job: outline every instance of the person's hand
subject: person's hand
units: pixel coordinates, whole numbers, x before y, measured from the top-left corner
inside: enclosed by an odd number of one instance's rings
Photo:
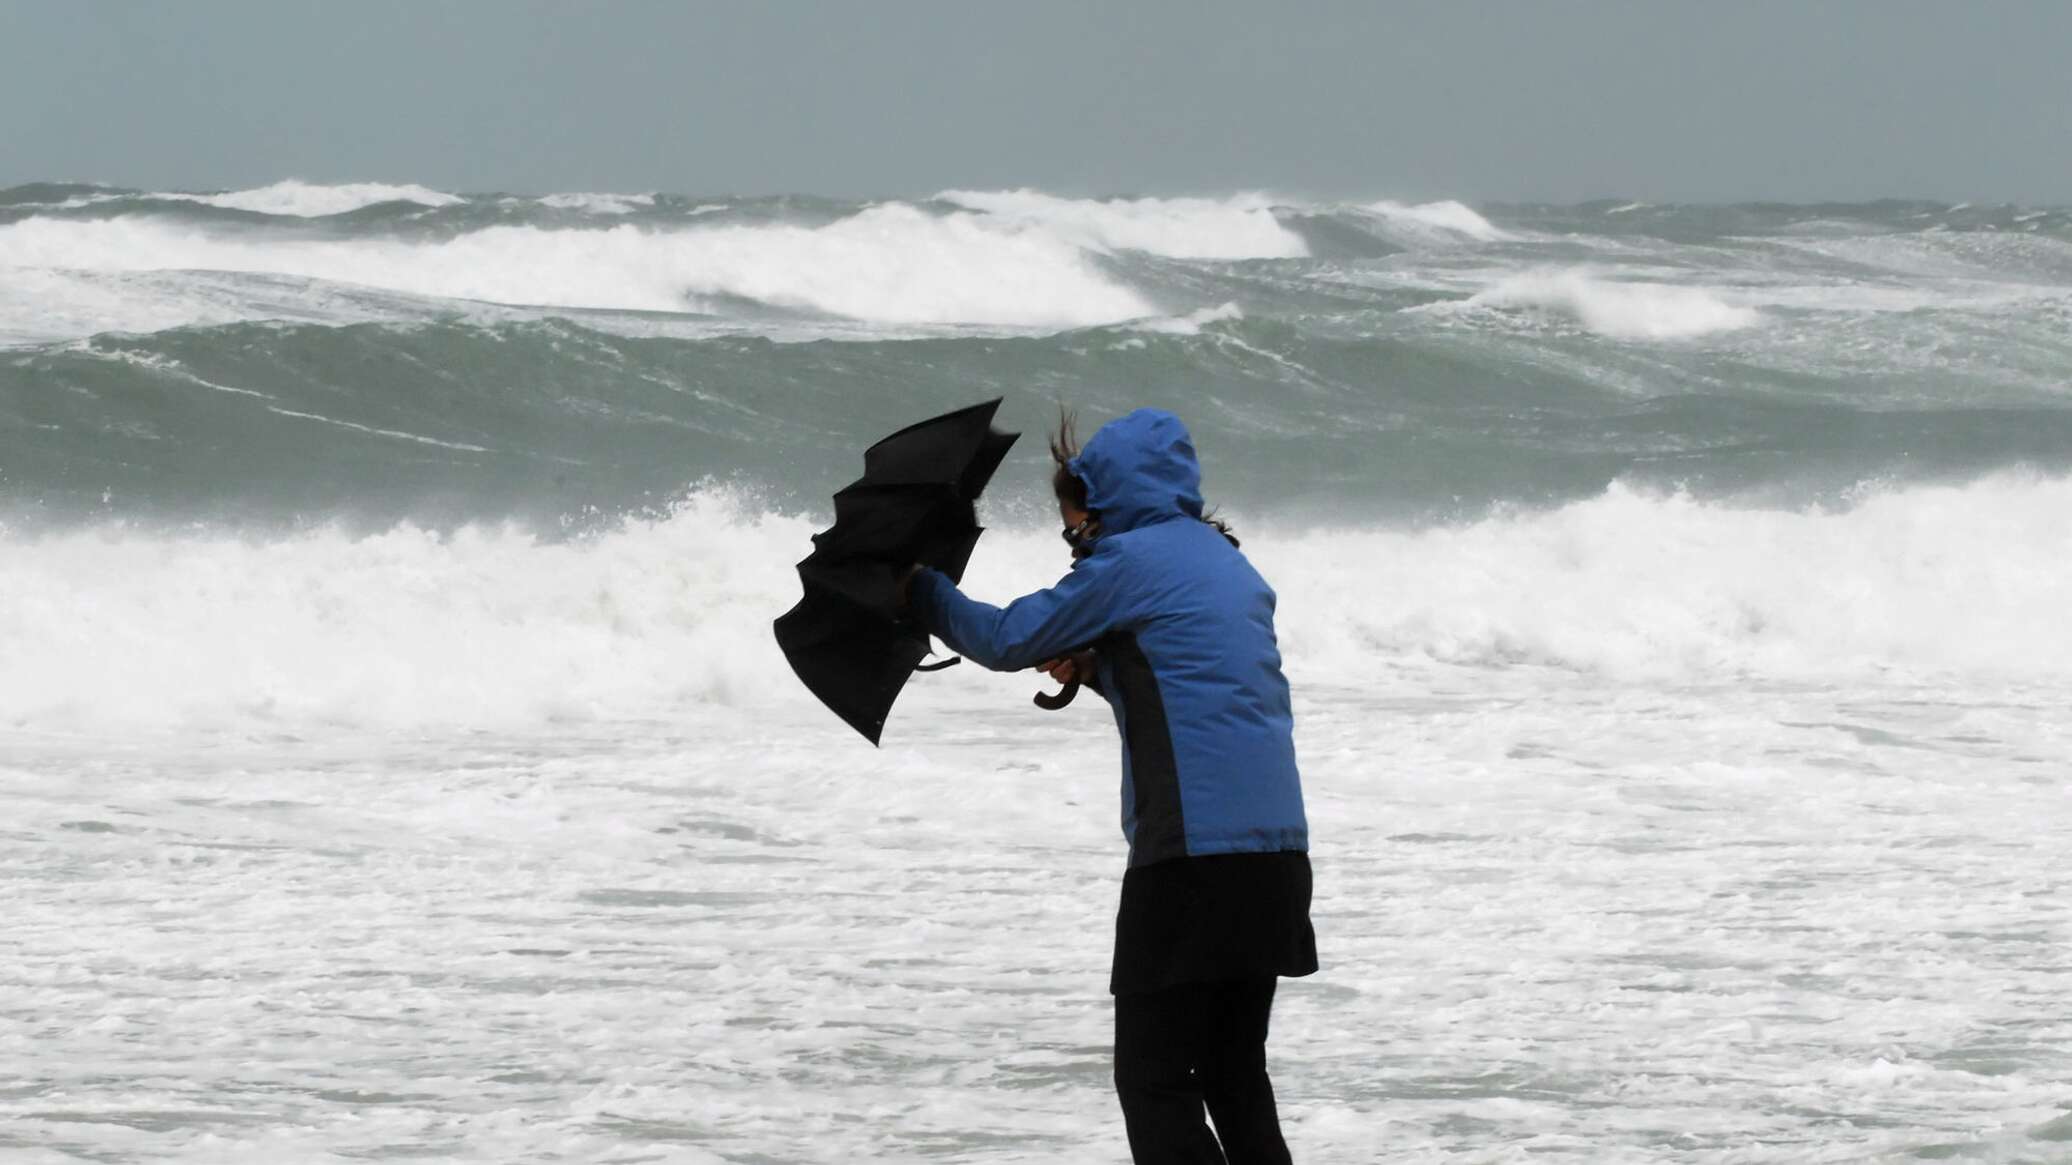
[[[900,610],[905,611],[909,606],[912,579],[924,568],[921,564],[916,563],[910,565],[901,575],[897,583],[897,603]]]
[[[1094,653],[1090,650],[1042,661],[1034,670],[1045,673],[1053,680],[1061,684],[1086,681],[1094,676],[1095,668]]]

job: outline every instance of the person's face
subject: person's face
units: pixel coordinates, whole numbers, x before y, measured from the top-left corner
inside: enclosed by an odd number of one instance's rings
[[[1075,527],[1086,521],[1089,512],[1074,506],[1069,502],[1060,500],[1059,505],[1059,514],[1065,526],[1070,527]]]

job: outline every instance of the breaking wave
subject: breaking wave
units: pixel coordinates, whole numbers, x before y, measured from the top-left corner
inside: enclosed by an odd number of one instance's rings
[[[1227,198],[1119,199],[1100,201],[1063,198],[1029,190],[995,192],[948,191],[936,196],[943,201],[987,214],[993,221],[1042,231],[1090,249],[1105,251],[1133,250],[1171,258],[1194,259],[1301,258],[1310,253],[1302,237],[1282,225],[1274,215],[1272,202],[1263,195],[1240,195]]]
[[[1366,210],[1382,218],[1398,229],[1408,228],[1415,234],[1428,237],[1434,233],[1454,235],[1485,242],[1500,241],[1512,236],[1499,229],[1480,214],[1458,201],[1445,200],[1419,204],[1409,204],[1388,200],[1384,200],[1366,205]]]
[[[432,208],[462,204],[464,198],[413,184],[393,185],[377,183],[316,184],[290,179],[257,188],[213,194],[155,193],[147,197],[169,201],[184,201],[263,214],[310,218],[343,214],[388,202],[409,202]]]
[[[1656,340],[1684,339],[1752,327],[1762,320],[1758,311],[1727,302],[1706,288],[1610,279],[1580,269],[1554,270],[1543,269],[1506,277],[1467,300],[1471,306],[1537,311],[1572,320],[1594,333],[1621,339]]]
[[[46,530],[109,520],[300,527],[340,520],[361,533],[407,521],[442,530],[512,519],[596,530],[712,476],[808,505],[845,481],[856,450],[900,421],[997,394],[1017,427],[1034,429],[1066,402],[1096,419],[1139,403],[1174,408],[1196,428],[1225,504],[1382,521],[1457,521],[1509,502],[1542,510],[1600,495],[1609,482],[1790,505],[1833,500],[1867,480],[1903,486],[1967,480],[2016,466],[2072,471],[2072,215],[2060,210],[1908,203],[1843,206],[1467,206],[1454,202],[1306,203],[1264,196],[1074,199],[1028,190],[966,191],[875,204],[791,195],[710,200],[672,193],[453,194],[404,185],[279,183],[246,191],[167,196],[66,182],[0,189],[0,522]]]
[[[1962,485],[1868,491],[1848,508],[1777,509],[1708,502],[1614,486],[1599,497],[1550,511],[1412,531],[1337,529],[1268,542],[1267,556],[1300,568],[1278,574],[1288,651],[1331,679],[1350,680],[1378,660],[1489,666],[1539,664],[1631,680],[1694,681],[1741,678],[1801,681],[1845,678],[1962,676],[2008,680],[2072,678],[2072,623],[2056,614],[2072,587],[2072,479],[2012,474]]]
[[[976,214],[934,215],[904,204],[885,204],[821,226],[785,224],[653,229],[629,224],[602,228],[489,227],[444,239],[275,237],[142,217],[89,220],[33,218],[0,227],[0,268],[77,272],[228,271],[319,280],[428,297],[507,304],[680,313],[705,308],[709,299],[734,297],[768,305],[887,323],[1070,327],[1113,322],[1157,313],[1151,302],[1104,273],[1081,248],[1047,233],[999,229]]]
[[[651,194],[620,194],[579,192],[553,194],[542,197],[538,200],[541,205],[558,209],[575,210],[598,214],[613,215],[631,214],[655,206],[655,196]]]
[[[494,728],[668,715],[696,707],[806,700],[771,641],[767,624],[798,596],[793,564],[823,520],[768,511],[747,494],[714,488],[689,496],[670,516],[629,520],[592,538],[551,542],[515,526],[469,527],[443,534],[406,525],[365,537],[325,528],[268,540],[108,526],[37,537],[1,536],[0,699],[7,724],[49,730]],[[1847,509],[1780,510],[1706,503],[1620,487],[1557,510],[1428,528],[1279,529],[1238,516],[1247,551],[1279,590],[1282,643],[1299,684],[1369,686],[1414,669],[1534,665],[1650,682],[1967,678],[2001,683],[2072,678],[2072,626],[2062,615],[2072,583],[2072,480],[2005,475],[1963,486],[1872,492]],[[1012,524],[988,534],[966,580],[973,594],[998,601],[1051,581],[1064,566],[1053,530]],[[957,683],[1015,698],[1006,679],[970,675]]]

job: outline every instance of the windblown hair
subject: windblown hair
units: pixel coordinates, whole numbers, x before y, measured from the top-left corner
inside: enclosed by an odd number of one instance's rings
[[[1080,444],[1076,432],[1076,414],[1061,404],[1058,425],[1049,438],[1049,448],[1054,464],[1052,480],[1053,493],[1057,500],[1079,510],[1088,511],[1086,482],[1070,471],[1069,463],[1080,454]],[[1235,547],[1241,544],[1227,522],[1215,515],[1214,509],[1206,509],[1200,520],[1213,527]]]
[[[1071,472],[1069,462],[1079,455],[1080,445],[1076,432],[1076,414],[1071,410],[1060,404],[1058,425],[1049,438],[1049,448],[1054,464],[1052,487],[1055,498],[1061,503],[1083,511],[1087,509],[1087,487],[1083,480]]]

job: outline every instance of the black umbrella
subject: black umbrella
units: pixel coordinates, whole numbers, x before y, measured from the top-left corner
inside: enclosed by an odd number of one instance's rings
[[[875,744],[900,689],[930,650],[928,634],[900,611],[897,594],[900,577],[911,564],[924,563],[959,581],[980,532],[972,506],[1019,434],[996,431],[991,424],[999,399],[912,424],[867,449],[863,476],[834,495],[835,525],[814,537],[815,550],[797,565],[805,596],[774,624],[776,639],[799,677],[830,709]]]

